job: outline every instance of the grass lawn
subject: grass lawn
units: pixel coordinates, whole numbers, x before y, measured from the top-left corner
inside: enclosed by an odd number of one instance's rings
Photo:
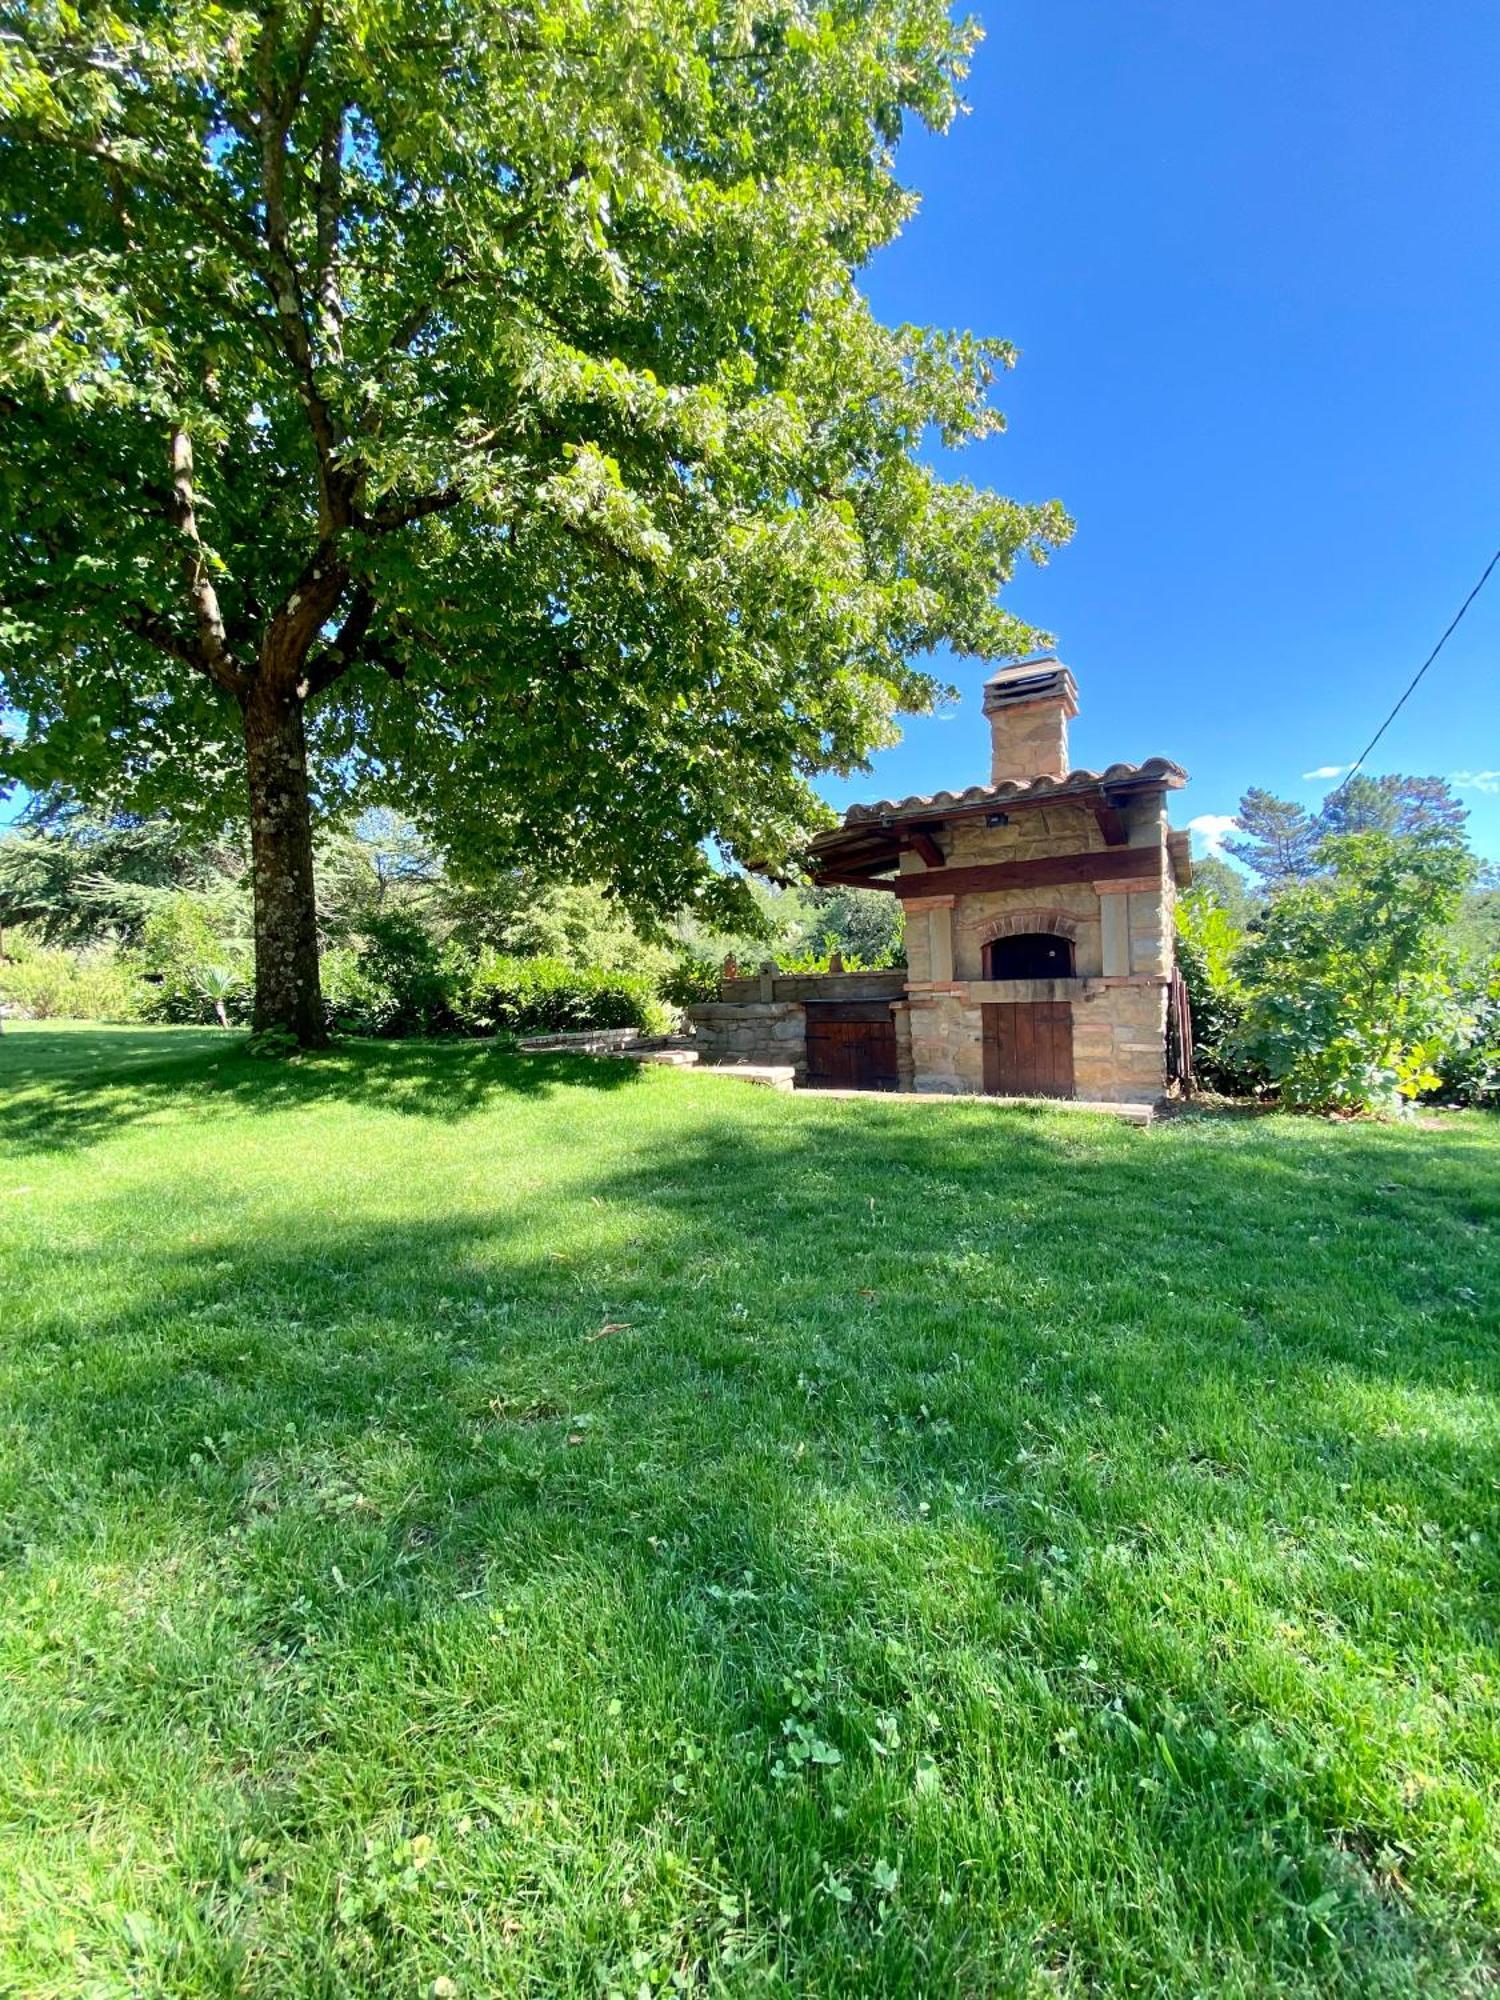
[[[23,1996],[944,1995],[1469,1995],[1500,1981],[1500,1123],[1469,1116],[1423,1130],[1187,1119],[1144,1132],[1078,1114],[782,1097],[719,1079],[458,1047],[354,1046],[291,1065],[258,1062],[210,1032],[7,1029],[0,1052],[0,1994]]]

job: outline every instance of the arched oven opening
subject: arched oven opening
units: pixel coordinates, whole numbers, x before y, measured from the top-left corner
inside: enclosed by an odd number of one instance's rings
[[[1036,931],[994,939],[984,949],[984,975],[989,980],[1051,979],[1075,976],[1074,947],[1072,941],[1055,933]]]

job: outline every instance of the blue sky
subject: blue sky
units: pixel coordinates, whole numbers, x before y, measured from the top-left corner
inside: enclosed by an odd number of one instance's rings
[[[998,397],[1011,430],[954,461],[952,468],[1019,498],[1061,497],[1079,523],[1074,541],[1046,570],[1019,577],[1010,603],[1052,633],[1081,686],[1074,763],[1170,754],[1193,774],[1176,817],[1226,816],[1251,782],[1312,802],[1330,785],[1303,775],[1356,757],[1500,542],[1500,10],[1468,0],[1431,8],[1396,0],[1254,0],[1237,8],[1179,0],[995,0],[968,93],[972,111],[945,137],[907,142],[902,173],[924,196],[921,214],[866,276],[882,316],[964,326],[1014,339],[1023,354]],[[1500,570],[1368,766],[1459,774],[1477,848],[1500,859]],[[867,779],[827,787],[835,803],[987,777],[978,664],[959,664],[965,702],[950,720],[918,719]]]

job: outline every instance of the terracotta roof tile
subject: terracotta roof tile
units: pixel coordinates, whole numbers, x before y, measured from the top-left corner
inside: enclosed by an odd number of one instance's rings
[[[1169,760],[1155,756],[1140,764],[1116,763],[1099,772],[1083,768],[1073,770],[1061,779],[1038,778],[1025,783],[1011,780],[994,786],[973,786],[959,792],[945,791],[849,807],[840,827],[815,837],[813,847],[833,838],[844,829],[908,817],[1006,803],[1032,803],[1106,787],[1157,785],[1173,790],[1187,783],[1187,771]]]

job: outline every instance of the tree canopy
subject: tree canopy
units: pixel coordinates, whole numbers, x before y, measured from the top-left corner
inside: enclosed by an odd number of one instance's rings
[[[99,819],[62,800],[38,800],[20,827],[0,836],[0,929],[25,925],[45,944],[77,946],[105,940],[136,944],[146,919],[162,901],[183,890],[204,892],[243,872],[243,858],[230,838],[194,843],[166,820]]]
[[[1223,909],[1235,925],[1242,928],[1249,921],[1257,906],[1257,894],[1241,871],[1215,855],[1206,855],[1193,860],[1193,888],[1188,895],[1200,902],[1211,902]]]
[[[1414,1097],[1441,1082],[1435,1063],[1457,1036],[1460,1005],[1445,935],[1476,865],[1453,827],[1429,824],[1402,831],[1369,830],[1328,836],[1321,851],[1324,872],[1317,880],[1284,886],[1236,956],[1235,974],[1247,991],[1248,1003],[1240,1040],[1243,1053],[1276,1083],[1285,1102],[1296,1106],[1364,1108],[1394,1096]]]
[[[913,216],[894,158],[906,124],[948,125],[977,33],[935,0],[870,0],[809,10],[788,0],[518,0],[30,1],[0,8],[0,699],[25,719],[0,745],[0,776],[213,824],[248,809],[254,854],[259,1021],[318,1031],[310,819],[357,802],[397,805],[456,856],[608,881],[642,907],[721,906],[745,864],[790,865],[820,811],[811,780],[856,766],[937,692],[925,657],[1016,652],[1034,636],[996,601],[1019,558],[1042,559],[1070,530],[1058,504],[1025,505],[942,478],[916,455],[928,432],[952,446],[1000,429],[989,390],[1014,357],[1004,341],[878,322],[857,285],[859,268]]]
[[[1225,850],[1253,873],[1269,890],[1311,879],[1332,869],[1331,852],[1322,844],[1332,838],[1367,832],[1403,835],[1431,831],[1462,839],[1468,813],[1443,777],[1388,774],[1378,776],[1356,773],[1327,795],[1316,813],[1259,787],[1251,787],[1241,798],[1237,815],[1238,834],[1224,840]]]

